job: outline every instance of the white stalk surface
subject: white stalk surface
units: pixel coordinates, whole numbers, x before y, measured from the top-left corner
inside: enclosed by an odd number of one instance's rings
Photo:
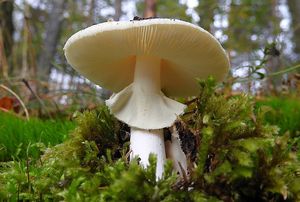
[[[156,130],[146,130],[135,128],[131,128],[131,135],[130,139],[131,147],[130,145],[131,151],[131,159],[137,156],[140,158],[140,162],[141,166],[146,167],[150,164],[148,160],[151,153],[155,155],[157,159],[156,176],[157,179],[160,179],[162,177],[164,169],[164,164],[166,160],[165,149],[163,131],[162,129]]]
[[[111,97],[106,103],[115,117],[133,127],[144,129],[161,129],[172,125],[179,115],[183,113],[186,106],[165,96],[161,90],[161,60],[162,59],[150,56],[137,56],[136,60],[133,83],[128,86],[121,91]]]
[[[173,166],[174,170],[182,176],[184,171],[186,175],[188,174],[187,167],[187,160],[186,156],[181,147],[181,143],[178,132],[175,127],[173,127],[173,131],[171,137],[171,141],[167,141],[166,144],[166,150],[167,158],[172,160],[173,162]]]
[[[162,128],[171,126],[179,115],[184,112],[185,105],[182,104],[167,97],[161,92],[161,59],[156,57],[143,55],[145,56],[137,56],[136,58],[133,83],[118,93],[112,96],[106,103],[109,107],[112,113],[120,120],[128,124],[131,128],[131,147],[132,153],[131,158],[138,155],[141,159],[141,163],[144,167],[148,165],[149,154],[152,153],[156,155],[157,159],[157,168],[156,172],[157,178],[161,177],[164,169],[164,165],[166,157],[163,133]]]

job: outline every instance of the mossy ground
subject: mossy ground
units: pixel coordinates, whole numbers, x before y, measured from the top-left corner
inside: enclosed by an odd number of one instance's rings
[[[77,115],[77,126],[70,138],[63,143],[51,148],[40,151],[44,154],[37,160],[29,159],[2,163],[0,167],[0,198],[5,200],[72,201],[194,201],[300,201],[300,164],[296,154],[296,149],[290,145],[298,143],[296,137],[290,138],[288,133],[281,134],[278,127],[265,124],[264,119],[265,113],[264,109],[254,110],[254,103],[252,99],[245,95],[234,96],[226,99],[221,93],[216,93],[214,80],[210,78],[208,80],[199,82],[201,92],[199,97],[190,102],[187,113],[181,117],[177,124],[183,144],[184,150],[189,158],[190,177],[180,179],[172,170],[171,162],[167,161],[163,178],[157,181],[155,175],[155,157],[149,156],[150,164],[145,170],[138,165],[138,160],[128,161],[129,148],[128,135],[128,127],[113,118],[106,107],[102,107],[97,110],[85,112]]]

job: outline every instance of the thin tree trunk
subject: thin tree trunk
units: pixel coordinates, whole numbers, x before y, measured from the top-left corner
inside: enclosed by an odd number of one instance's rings
[[[14,1],[12,0],[10,1],[6,1],[0,2],[0,26],[2,29],[3,38],[5,50],[5,54],[8,58],[10,56],[13,44],[13,34],[14,30],[13,17],[13,7]]]
[[[112,18],[116,21],[119,21],[122,14],[122,0],[115,0],[114,7],[115,11],[114,18]]]
[[[281,66],[281,61],[279,55],[274,54],[269,56],[267,64],[266,63],[268,70],[269,68],[269,72],[276,72],[280,70]],[[271,86],[272,84],[271,90],[273,90],[273,94],[277,95],[276,94],[282,89],[280,89],[282,84],[282,76],[276,76],[278,77],[273,77],[269,78],[270,80]],[[272,4],[269,6],[272,6],[272,19],[274,19],[279,18],[275,15],[277,15],[276,9],[278,2],[278,0],[272,0]],[[271,48],[274,49],[272,52],[276,52],[277,48],[274,44],[274,47]],[[275,30],[275,28],[273,24],[270,25],[272,26],[270,26],[272,30]],[[273,36],[273,41],[276,41],[276,35]]]
[[[147,18],[152,17],[156,17],[156,10],[157,4],[156,0],[145,0],[145,6],[144,17]]]
[[[2,71],[2,75],[4,78],[8,78],[8,69],[7,58],[5,53],[5,49],[4,45],[3,36],[2,31],[3,33],[1,26],[0,27],[0,70]]]
[[[295,53],[297,53],[299,57],[298,57],[300,60],[300,1],[298,0],[286,0],[289,8],[292,19],[293,38],[294,44],[294,49]]]
[[[25,78],[27,77],[29,72],[28,61],[28,47],[29,43],[28,39],[29,33],[29,25],[28,21],[29,11],[29,6],[26,2],[24,6],[25,7],[24,12],[24,19],[23,32],[22,49],[22,62],[21,77]]]
[[[8,77],[9,71],[9,63],[8,59],[10,56],[12,51],[13,41],[14,26],[13,21],[13,8],[14,1],[12,0],[10,1],[6,1],[0,2],[0,53],[0,69],[2,69],[2,76],[4,77]]]
[[[51,70],[51,64],[54,59],[54,58],[56,51],[57,44],[58,44],[63,22],[63,14],[66,4],[67,1],[61,0],[52,0],[49,6],[50,7],[49,12],[49,17],[46,23],[45,28],[45,36],[41,54],[39,57],[38,64],[38,76],[40,80],[48,83]]]
[[[217,10],[219,6],[219,4],[218,0],[211,0],[209,1],[200,1],[198,6],[196,8],[197,13],[200,18],[200,20],[198,24],[206,30],[210,32],[211,34],[212,30],[212,26],[214,22],[215,10]]]
[[[89,24],[92,25],[95,23],[95,9],[96,5],[95,2],[96,4],[95,0],[91,0],[90,4],[89,13]]]

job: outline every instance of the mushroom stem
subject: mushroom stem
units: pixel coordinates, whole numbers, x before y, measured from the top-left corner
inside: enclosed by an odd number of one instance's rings
[[[156,178],[161,178],[163,173],[165,160],[166,159],[163,133],[163,129],[148,130],[131,127],[131,136],[130,140],[132,153],[131,158],[135,156],[139,156],[141,165],[145,167],[150,164],[148,160],[151,153],[155,155],[157,159],[156,172]],[[136,56],[136,62],[134,76],[134,80],[133,85],[146,95],[140,100],[147,104],[151,98],[147,97],[160,93],[161,84],[160,77],[160,59],[158,58],[147,56]],[[138,109],[138,113],[149,113],[148,108]]]
[[[148,94],[153,94],[151,93],[159,94],[159,93],[161,89],[161,76],[160,78],[161,69],[160,65],[161,61],[160,58],[152,57],[153,56],[148,56],[142,55],[144,56],[138,56],[136,57],[136,61],[134,75],[134,79],[133,84],[139,88],[144,92]]]
[[[136,59],[133,83],[128,86],[124,89],[111,97],[106,103],[114,115],[120,120],[128,124],[131,128],[131,148],[132,152],[131,159],[138,155],[141,160],[141,163],[144,167],[148,165],[149,154],[152,153],[156,155],[157,159],[157,164],[156,177],[161,178],[166,157],[163,134],[163,128],[171,126],[179,115],[184,111],[185,105],[182,104],[167,97],[161,92],[161,58],[146,55],[136,56]]]
[[[140,165],[146,168],[149,164],[149,156],[151,153],[155,155],[157,160],[156,171],[156,178],[158,179],[162,177],[164,169],[164,164],[166,160],[165,149],[163,131],[162,129],[150,130],[139,129],[137,128],[132,127],[131,130],[131,135],[130,140],[132,153],[131,154],[131,159],[137,156],[140,158]]]
[[[156,57],[143,55],[144,56],[136,56],[134,75],[133,82],[127,87],[110,97],[110,99],[106,100],[106,104],[110,109],[111,113],[117,118],[132,127],[143,129],[160,129],[171,126],[177,118],[177,116],[183,113],[186,106],[165,96],[161,90],[161,59]]]

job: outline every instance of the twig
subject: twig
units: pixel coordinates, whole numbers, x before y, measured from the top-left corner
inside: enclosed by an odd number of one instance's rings
[[[198,98],[197,97],[193,99],[188,101],[184,102],[185,105],[189,105],[196,101],[197,101]]]
[[[4,85],[2,84],[0,84],[0,87],[9,92],[16,97],[18,101],[19,101],[21,105],[24,110],[25,114],[27,120],[29,120],[29,114],[27,109],[24,103],[21,99],[15,92]]]
[[[126,153],[125,158],[125,159],[123,160],[128,161],[130,154],[131,156],[132,150],[131,149]]]
[[[279,76],[279,75],[293,71],[299,68],[300,68],[300,64],[293,66],[280,71],[275,72],[268,75],[270,77],[275,76]]]
[[[297,64],[297,65],[287,68],[283,70],[268,74],[269,75],[266,75],[267,78],[277,76],[279,76],[286,73],[296,70],[299,68],[300,68],[300,64]],[[236,82],[240,83],[252,81],[261,80],[263,79],[247,78],[243,78],[241,79],[237,79],[233,82],[236,83],[238,83]]]
[[[26,164],[26,169],[27,179],[29,192],[31,192],[31,188],[30,175],[30,161],[27,157]]]
[[[9,110],[4,108],[0,107],[0,110],[7,113],[9,112]]]
[[[36,98],[40,104],[43,109],[44,107],[44,109],[49,117],[52,118],[51,114],[50,113],[42,100],[33,90],[30,86],[27,80],[23,78],[22,81],[32,94],[35,98],[36,96]]]
[[[178,164],[180,168],[182,175],[183,181],[184,179],[184,184],[187,184],[188,183],[188,179],[187,174],[185,170],[182,166],[180,162],[178,160]]]

